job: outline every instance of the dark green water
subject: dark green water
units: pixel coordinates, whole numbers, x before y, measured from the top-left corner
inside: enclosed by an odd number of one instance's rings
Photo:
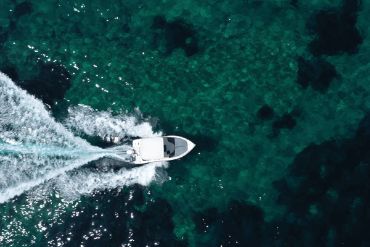
[[[352,0],[334,1],[269,0],[263,1],[131,1],[31,1],[3,0],[0,4],[0,69],[21,86],[50,106],[50,110],[58,120],[63,119],[69,106],[84,104],[101,111],[134,113],[136,107],[162,133],[183,135],[197,144],[196,149],[184,159],[171,163],[165,171],[168,177],[163,183],[153,183],[146,187],[138,185],[108,190],[99,190],[67,203],[55,193],[39,200],[31,200],[24,194],[0,205],[0,246],[370,246],[370,239],[367,233],[370,226],[369,202],[370,152],[369,112],[370,108],[369,65],[370,48],[368,39],[370,8],[369,2]]]

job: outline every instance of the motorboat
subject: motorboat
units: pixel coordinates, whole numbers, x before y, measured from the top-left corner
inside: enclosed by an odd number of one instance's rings
[[[137,139],[133,140],[132,145],[132,149],[127,153],[131,155],[130,163],[137,164],[143,164],[151,162],[164,161],[169,161],[181,158],[188,154],[195,146],[195,144],[185,138],[179,136],[171,135],[170,136],[154,137]]]

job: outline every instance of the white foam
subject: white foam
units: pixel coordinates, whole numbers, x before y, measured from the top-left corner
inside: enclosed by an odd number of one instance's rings
[[[86,105],[79,105],[68,109],[68,116],[64,124],[67,127],[78,134],[85,134],[91,136],[97,136],[104,140],[108,136],[122,139],[128,136],[141,137],[152,137],[161,135],[161,132],[155,133],[153,132],[152,127],[149,122],[139,122],[137,118],[133,116],[129,116],[126,114],[113,115],[110,111],[97,111]]]
[[[89,162],[105,156],[124,155],[122,151],[116,153],[117,149],[105,150],[92,146],[84,140],[73,135],[71,131],[53,119],[40,101],[15,85],[8,77],[0,72],[0,183],[0,204],[10,199],[45,183],[54,183],[60,192],[65,195],[70,193],[74,195],[87,194],[100,189],[110,189],[135,183],[146,185],[156,178],[156,167],[163,167],[165,163],[156,163],[128,170],[122,169],[117,171],[95,172],[78,168]],[[97,112],[86,106],[80,106],[69,109],[70,116],[66,122],[68,128],[83,132],[89,135],[96,135],[101,137],[118,135],[149,136],[158,135],[161,133],[153,133],[152,128],[148,122],[139,123],[135,117],[122,114],[114,117],[110,112]],[[122,150],[128,149],[123,144]],[[72,170],[76,172],[67,173]],[[43,186],[50,188],[54,186]]]
[[[68,171],[72,170],[85,164],[96,159],[101,158],[98,156],[91,156],[90,158],[80,159],[76,160],[70,164],[53,170],[43,175],[37,174],[39,176],[33,176],[32,179],[28,179],[27,181],[23,182],[19,179],[14,180],[14,176],[12,182],[17,182],[15,185],[6,187],[0,191],[0,203],[5,202],[14,197],[20,195],[26,191],[30,190],[30,189],[35,187],[61,175]],[[24,173],[17,172],[16,177],[24,179]],[[17,175],[22,175],[18,177]]]
[[[45,107],[40,101],[15,85],[8,77],[0,72],[0,140],[11,144],[12,143],[52,145],[60,147],[72,147],[85,148],[87,149],[91,147],[88,143],[80,138],[77,138],[61,124],[54,121]]]
[[[135,184],[139,184],[145,186],[149,185],[152,181],[162,182],[166,177],[157,172],[159,167],[166,167],[166,162],[154,162],[156,163],[151,163],[144,166],[127,169],[123,168],[117,171],[110,169],[105,171],[101,170],[95,171],[81,169],[71,174],[67,174],[60,176],[55,181],[55,187],[62,196],[66,199],[74,200],[81,195],[88,195],[93,193],[96,191],[109,190]]]

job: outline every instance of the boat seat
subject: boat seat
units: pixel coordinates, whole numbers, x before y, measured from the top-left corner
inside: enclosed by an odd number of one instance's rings
[[[173,157],[175,154],[175,143],[174,138],[164,138],[164,147],[165,157]]]

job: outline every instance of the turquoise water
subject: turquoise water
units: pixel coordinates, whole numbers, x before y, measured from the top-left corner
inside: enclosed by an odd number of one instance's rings
[[[166,164],[154,164],[136,169],[121,168],[108,159],[92,161],[91,157],[60,154],[55,158],[4,156],[1,151],[0,170],[3,177],[8,165],[18,177],[8,183],[19,184],[25,176],[31,183],[55,167],[64,171],[37,183],[0,204],[0,242],[2,246],[277,246],[368,246],[370,240],[366,232],[370,225],[367,207],[369,200],[369,131],[370,88],[368,84],[369,44],[367,40],[370,5],[367,1],[332,0],[302,1],[275,0],[257,1],[82,1],[4,1],[0,2],[0,71],[6,74],[20,87],[41,100],[52,118],[40,110],[43,106],[27,96],[21,96],[35,108],[30,109],[11,104],[1,113],[9,117],[0,121],[2,134],[1,141],[55,145],[74,150],[83,142],[84,150],[93,146],[110,147],[105,136],[148,136],[164,134],[182,135],[196,143],[197,147],[184,159]],[[20,94],[16,88],[12,97],[5,85],[0,98],[5,101]],[[31,122],[33,130],[48,126],[44,131],[28,132],[22,128]],[[0,194],[8,188],[0,183]],[[36,165],[36,173],[26,173]],[[23,115],[28,117],[18,124]],[[55,133],[61,139],[52,139]]]

